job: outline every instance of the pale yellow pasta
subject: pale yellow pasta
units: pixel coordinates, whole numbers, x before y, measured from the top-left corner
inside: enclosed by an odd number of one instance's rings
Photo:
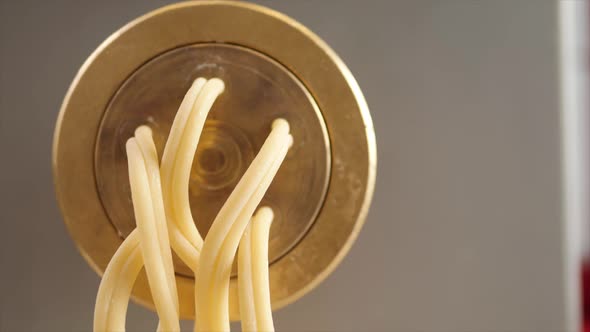
[[[146,126],[140,126],[135,132],[135,138],[142,153],[147,175],[149,180],[149,187],[151,195],[154,212],[158,248],[160,253],[160,257],[164,266],[164,271],[169,289],[176,310],[178,313],[178,297],[171,252],[169,236],[166,223],[166,217],[159,171],[157,151],[152,136],[152,132],[150,128]]]
[[[168,206],[168,197],[170,197],[169,193],[172,181],[172,174],[177,153],[184,131],[187,121],[195,103],[195,101],[206,81],[204,78],[197,78],[194,82],[186,94],[177,112],[171,127],[169,135],[166,142],[162,157],[161,170],[162,188],[164,195],[164,201]]]
[[[173,212],[173,218],[183,233],[190,239],[197,239],[197,235],[200,242],[196,244],[196,248],[201,248],[202,244],[202,240],[196,228],[191,212],[189,202],[189,185],[190,173],[199,138],[201,134],[208,112],[216,99],[224,90],[224,83],[218,79],[214,78],[206,82],[196,100],[186,124],[182,139],[179,146],[172,176],[171,198],[170,200]]]
[[[261,207],[253,221],[251,238],[252,262],[252,288],[254,291],[254,305],[256,316],[256,331],[270,332],[274,331],[274,327],[270,297],[268,259],[268,245],[270,229],[273,218],[273,213],[271,209]]]
[[[268,275],[268,239],[270,228],[273,218],[273,210],[267,207],[262,207],[257,212],[244,232],[240,243],[238,255],[238,281],[239,303],[242,332],[251,332],[260,331],[269,332],[274,331],[270,301],[270,293]]]
[[[254,306],[254,291],[252,287],[252,277],[251,232],[251,228],[253,221],[252,219],[245,230],[240,241],[238,255],[238,288],[239,306],[242,332],[256,332],[256,314]]]
[[[228,297],[229,278],[232,262],[236,252],[239,241],[248,222],[281,164],[292,141],[292,137],[288,134],[289,128],[288,123],[284,120],[280,119],[274,121],[271,132],[260,151],[231,194],[215,219],[205,240],[201,254],[201,262],[196,279],[196,308],[197,314],[196,331],[229,331]]]
[[[119,322],[118,327],[109,326],[108,330],[121,329],[120,321],[124,325],[126,310],[109,310],[108,298],[112,297],[121,308],[126,308],[129,295],[125,295],[124,291],[120,294],[113,294],[115,287],[113,283],[116,278],[123,280],[122,284],[132,287],[138,275],[129,268],[124,275],[120,276],[123,265],[132,266],[142,266],[144,261],[137,261],[138,256],[129,255],[131,251],[140,243],[135,230],[125,241],[110,263],[100,288],[95,311],[95,331],[106,331],[109,320],[109,314],[116,317],[115,321]],[[159,188],[159,171],[157,165],[157,157],[150,130],[146,127],[140,127],[136,132],[136,138],[142,147],[142,152],[146,159],[146,167],[150,184],[156,190],[149,190],[154,202],[154,213],[158,214],[161,219],[163,206],[162,197],[166,191]],[[198,244],[199,239],[190,243],[173,222],[168,226],[172,246],[186,264],[194,270],[196,270],[199,252],[194,247],[193,242]],[[174,134],[182,130],[189,116],[188,112],[195,111],[196,98],[205,84],[206,80],[197,79],[187,94],[174,121],[178,130],[174,130],[174,125],[170,136],[180,139],[181,135]],[[171,260],[163,266],[168,279],[168,286],[170,290],[177,310],[177,294],[173,276]],[[165,236],[161,231],[164,225],[159,221],[158,226],[158,240],[162,257],[170,256]],[[180,142],[176,144],[168,144],[164,154],[164,161],[173,160],[167,165],[173,164],[174,159],[178,153]],[[196,109],[198,113],[207,113],[208,109],[204,111]]]
[[[133,138],[127,141],[126,147],[129,169],[129,178],[137,227],[139,234],[141,251],[148,279],[151,292],[153,296],[155,306],[164,330],[167,331],[180,331],[178,315],[172,294],[169,291],[168,281],[165,273],[165,269],[158,243],[158,239],[152,199],[150,191],[149,182],[145,162],[135,138]]]
[[[94,316],[94,332],[124,331],[128,304],[134,284],[142,268],[145,267],[152,296],[160,321],[157,331],[180,331],[178,299],[171,249],[195,272],[195,331],[229,331],[228,291],[232,262],[240,245],[239,281],[240,307],[244,331],[273,331],[268,274],[268,236],[273,214],[271,208],[263,207],[252,217],[293,142],[288,123],[283,119],[274,120],[270,133],[260,151],[220,211],[204,241],[196,228],[190,209],[188,191],[190,172],[198,142],[208,113],[216,99],[225,89],[221,79],[196,79],[183,99],[173,123],[163,154],[162,163],[159,168],[157,153],[150,128],[140,126],[126,144],[132,197],[137,227],[123,242],[107,266],[98,291]],[[247,227],[251,219],[253,226]]]
[[[218,269],[219,265],[229,266],[234,255],[230,251],[221,249],[235,221],[240,215],[242,222],[246,217],[246,223],[252,212],[248,215],[244,213],[243,209],[264,178],[266,174],[274,162],[275,157],[272,153],[287,142],[288,128],[282,121],[278,123],[267,139],[261,150],[236,187],[220,211],[210,230],[204,245],[201,258],[201,264],[197,274],[196,292],[195,296],[197,319],[195,327],[196,331],[207,331],[211,330],[222,331],[227,331],[229,327],[227,312],[227,297],[224,293],[224,288],[214,287],[229,277],[229,273],[225,272],[227,268]],[[244,225],[242,231],[238,232],[240,238]]]
[[[181,230],[179,223],[186,219],[179,220],[175,215],[172,193],[173,191],[173,174],[181,142],[184,138],[185,127],[192,113],[204,111],[196,109],[196,101],[207,81],[203,78],[197,78],[193,83],[183,100],[173,122],[163,153],[162,162],[160,172],[161,176],[163,197],[170,230],[170,236],[171,244],[174,250],[180,257],[194,272],[197,267],[199,254],[203,241],[201,236],[193,223],[184,223]],[[188,201],[181,202],[188,205]]]
[[[264,177],[240,213],[234,225],[228,234],[224,242],[224,246],[218,257],[217,266],[213,277],[212,292],[218,295],[212,296],[210,304],[213,309],[212,322],[229,322],[229,308],[227,299],[229,295],[229,278],[231,270],[231,264],[236,251],[237,245],[243,233],[244,228],[257,205],[258,205],[282,162],[293,139],[289,134],[287,144],[282,146],[277,153],[277,159],[274,160],[271,168]],[[227,323],[224,331],[229,331],[229,323]]]
[[[125,331],[126,316],[129,300],[132,292],[133,286],[138,276],[144,265],[141,250],[138,245],[131,253],[126,263],[123,268],[110,304],[108,319],[108,331]]]
[[[108,327],[108,331],[123,331],[125,327],[125,320],[128,302],[134,283],[143,265],[143,261],[140,250],[136,249],[129,257],[122,272],[116,289],[112,296],[111,305],[109,312]],[[156,149],[151,136],[151,131],[146,127],[142,126],[136,130],[136,139],[140,146],[145,157],[145,164],[149,179],[154,184],[149,187],[157,190],[151,192],[154,200],[160,202],[160,204],[154,204],[154,208],[158,205],[163,205],[159,187],[159,173]],[[125,241],[132,241],[136,247],[139,243],[138,237],[128,237]],[[166,244],[166,239],[163,237],[164,245],[167,250],[163,250],[163,256],[169,255],[170,248]],[[173,285],[173,295],[176,301],[177,297],[175,280],[171,274]],[[189,251],[194,251],[188,242],[182,237],[180,238],[185,241]],[[176,227],[170,227],[175,230],[180,234]],[[162,208],[160,208],[158,213],[162,214]],[[169,263],[171,269],[171,259]],[[196,255],[195,260],[199,258]]]
[[[93,328],[94,332],[103,332],[107,331],[108,317],[110,302],[116,287],[117,278],[119,278],[128,258],[138,245],[139,241],[139,238],[137,230],[133,230],[123,242],[111,259],[102,277],[97,296],[95,305],[94,318],[94,324]]]

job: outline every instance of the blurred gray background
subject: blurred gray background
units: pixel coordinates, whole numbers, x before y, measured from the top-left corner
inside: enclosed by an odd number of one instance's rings
[[[306,1],[258,1],[301,21],[329,43],[344,60],[358,80],[370,107],[377,136],[379,165],[375,195],[366,226],[344,262],[325,282],[303,299],[274,314],[278,331],[470,331],[563,331],[565,327],[562,233],[560,193],[560,138],[557,53],[557,7],[555,2],[539,0],[482,1],[460,0],[402,1]],[[152,0],[114,1],[18,1],[0,0],[0,94],[0,148],[1,256],[0,331],[90,331],[99,278],[78,253],[63,224],[54,197],[51,169],[52,133],[62,98],[82,62],[107,36],[132,19],[169,2]],[[156,315],[133,304],[128,317],[128,331],[156,331]]]

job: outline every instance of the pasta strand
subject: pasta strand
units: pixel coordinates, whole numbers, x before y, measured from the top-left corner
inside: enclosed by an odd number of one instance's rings
[[[274,332],[274,325],[272,317],[272,311],[270,299],[268,256],[268,245],[270,230],[273,218],[273,213],[271,209],[261,207],[253,221],[251,238],[252,238],[251,254],[252,260],[252,288],[254,291],[253,297],[256,316],[257,327],[257,331]]]
[[[166,276],[169,292],[173,297],[172,299],[174,303],[176,312],[178,313],[178,298],[177,289],[172,260],[172,255],[168,231],[166,223],[166,217],[159,171],[157,151],[152,136],[152,131],[146,126],[140,126],[135,132],[135,138],[143,155],[152,199],[155,218],[156,233],[158,241],[157,242],[160,254],[164,267],[164,272]]]
[[[123,269],[127,259],[133,250],[137,247],[139,240],[137,230],[133,230],[117,250],[107,266],[103,275],[99,287],[95,305],[94,318],[94,323],[93,328],[94,332],[106,332],[107,330],[109,308],[111,299],[116,286],[116,282]]]
[[[256,207],[260,202],[284,158],[293,138],[288,134],[289,128],[288,124],[285,120],[279,119],[273,122],[272,130],[260,151],[231,194],[215,219],[204,243],[201,255],[201,264],[197,273],[196,302],[197,318],[195,326],[195,330],[199,332],[212,331],[229,331],[229,320],[227,296],[232,262],[240,239],[245,228]],[[229,238],[225,250],[221,248],[228,237]]]
[[[190,172],[200,136],[208,113],[216,99],[224,91],[224,82],[218,79],[214,78],[206,82],[196,100],[186,124],[182,139],[179,145],[172,176],[171,199],[171,206],[174,212],[173,216],[176,223],[187,238],[198,241],[194,244],[197,249],[202,248],[203,241],[195,226],[195,223],[190,209],[189,198],[189,186]]]
[[[256,207],[260,202],[282,162],[291,143],[291,138],[289,134],[287,145],[283,146],[279,153],[270,170],[265,176],[241,213],[235,227],[232,228],[225,241],[224,248],[218,260],[213,283],[211,287],[213,292],[219,292],[212,299],[212,307],[216,309],[214,321],[221,322],[227,322],[224,331],[229,331],[229,306],[227,301],[229,294],[229,279],[231,272],[231,266],[237,247],[237,245],[243,233],[244,228]]]
[[[251,221],[245,230],[239,245],[238,258],[238,291],[240,315],[242,332],[255,332],[257,327],[256,320],[256,315],[254,305],[254,291],[252,285],[252,275],[251,230],[251,225],[253,221]]]
[[[145,163],[138,144],[135,138],[131,138],[126,145],[129,169],[129,179],[131,186],[131,192],[136,220],[137,228],[139,232],[141,250],[148,279],[157,312],[163,325],[164,330],[169,331],[180,331],[178,316],[172,297],[170,293],[167,278],[165,274],[164,264],[161,258],[161,253],[159,249],[152,198],[150,193],[149,182]]]

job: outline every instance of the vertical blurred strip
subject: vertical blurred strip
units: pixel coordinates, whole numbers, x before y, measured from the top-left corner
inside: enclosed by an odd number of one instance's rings
[[[589,168],[588,157],[588,110],[587,105],[588,87],[587,83],[588,67],[587,48],[587,27],[588,5],[585,0],[565,0],[557,2],[559,17],[560,74],[561,100],[562,164],[563,235],[564,273],[565,314],[567,331],[583,331],[587,329],[587,324],[583,323],[580,280],[583,258],[588,251],[589,244],[588,223],[588,172]]]

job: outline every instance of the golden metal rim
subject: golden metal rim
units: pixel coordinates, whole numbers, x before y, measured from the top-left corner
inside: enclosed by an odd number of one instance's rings
[[[155,55],[180,46],[198,43],[230,43],[253,49],[274,59],[290,70],[309,90],[318,104],[326,123],[332,146],[332,165],[330,183],[324,204],[313,226],[295,248],[270,268],[270,275],[273,309],[281,308],[301,297],[315,287],[331,273],[346,255],[365,221],[374,189],[377,162],[375,136],[367,104],[352,74],[336,54],[317,36],[293,19],[268,8],[243,2],[225,1],[196,1],[170,5],[147,14],[131,22],[106,39],[83,64],[68,90],[58,117],[54,137],[52,158],[55,190],[67,228],[83,256],[100,275],[121,241],[114,228],[108,229],[96,227],[96,220],[108,220],[99,199],[94,179],[93,154],[97,131],[105,108],[110,98],[127,76]],[[181,317],[190,318],[194,317],[193,288],[191,279],[177,276]],[[150,308],[154,308],[146,278],[142,274],[134,287],[133,299]],[[236,285],[233,281],[230,286],[230,314],[232,319],[239,319]]]

